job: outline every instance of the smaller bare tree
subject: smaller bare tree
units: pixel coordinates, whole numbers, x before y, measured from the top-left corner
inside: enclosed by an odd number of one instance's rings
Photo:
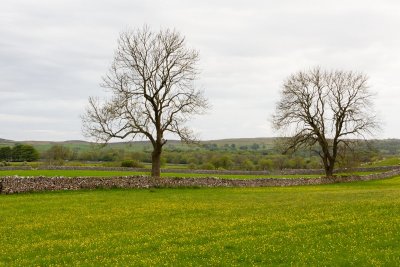
[[[368,79],[366,75],[360,73],[341,71],[324,71],[318,67],[309,71],[293,74],[284,82],[280,100],[277,104],[275,113],[272,120],[274,128],[286,132],[285,145],[285,152],[296,150],[301,147],[320,148],[315,150],[322,160],[326,175],[332,176],[337,158],[341,151],[347,150],[357,138],[365,138],[379,127],[372,105],[372,97],[367,84]]]
[[[162,30],[158,32],[152,32],[146,25],[143,29],[123,32],[120,36],[112,65],[108,73],[104,78],[102,86],[112,93],[112,97],[103,102],[91,97],[89,101],[89,105],[83,118],[83,128],[86,135],[106,143],[113,138],[123,138],[141,136],[150,140],[153,147],[152,158],[152,177],[160,177],[160,162],[162,150],[167,141],[164,137],[166,132],[178,135],[184,142],[193,140],[192,131],[185,126],[185,122],[193,115],[202,113],[207,107],[207,101],[203,95],[202,91],[196,89],[194,83],[198,74],[197,66],[198,58],[198,52],[185,46],[185,40],[178,32],[169,30]]]

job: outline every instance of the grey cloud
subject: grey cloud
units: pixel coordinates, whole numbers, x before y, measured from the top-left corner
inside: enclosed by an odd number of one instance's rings
[[[393,99],[398,90],[399,80],[397,73],[400,68],[400,38],[398,34],[400,5],[397,1],[318,1],[314,0],[250,1],[183,1],[179,0],[163,1],[121,1],[40,0],[36,1],[24,0],[17,1],[5,0],[0,11],[0,102],[0,122],[7,127],[0,131],[0,137],[12,139],[81,139],[79,115],[83,113],[89,95],[105,95],[99,84],[111,61],[119,32],[129,27],[140,27],[145,23],[156,29],[160,27],[174,27],[187,37],[188,45],[200,51],[202,71],[199,84],[211,101],[213,108],[207,115],[195,119],[190,125],[201,132],[204,139],[211,139],[227,137],[249,137],[274,135],[267,122],[279,97],[279,90],[283,80],[293,72],[315,66],[363,71],[369,75],[372,89],[378,91],[376,103],[377,109],[389,120],[395,120],[394,116],[400,111]],[[399,127],[393,123],[386,125],[382,137],[398,137]],[[49,119],[35,124],[39,118]]]

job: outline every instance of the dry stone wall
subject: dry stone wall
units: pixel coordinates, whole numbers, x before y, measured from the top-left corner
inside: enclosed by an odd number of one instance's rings
[[[32,170],[32,167],[28,166],[2,166],[1,168],[0,166],[0,171],[15,170]]]
[[[0,178],[0,194],[6,194],[45,191],[68,190],[91,189],[101,188],[105,189],[114,188],[140,188],[163,187],[254,187],[277,186],[288,186],[311,185],[329,184],[333,183],[363,181],[389,178],[395,176],[400,175],[400,169],[396,169],[388,172],[363,176],[341,176],[330,178],[284,178],[286,179],[278,178],[246,179],[221,179],[213,177],[199,178],[163,178],[157,179],[145,176],[113,177],[79,177],[75,178],[57,177],[4,177]]]

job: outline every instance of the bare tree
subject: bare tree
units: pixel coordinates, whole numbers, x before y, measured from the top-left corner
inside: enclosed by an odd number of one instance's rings
[[[367,84],[368,78],[364,74],[344,71],[324,71],[318,67],[309,71],[299,72],[288,77],[283,86],[280,100],[277,104],[275,113],[272,120],[274,128],[286,132],[285,144],[286,152],[295,150],[301,147],[319,148],[315,150],[321,158],[327,176],[332,176],[338,155],[347,148],[358,138],[365,138],[379,127],[371,102],[373,96],[370,92]]]
[[[152,158],[152,177],[160,177],[160,162],[162,150],[167,141],[163,138],[166,132],[178,135],[182,140],[187,142],[193,140],[193,132],[183,124],[194,114],[200,114],[209,106],[201,90],[197,90],[195,84],[198,74],[197,64],[199,56],[197,51],[186,47],[184,37],[174,30],[162,30],[158,32],[153,32],[146,25],[141,29],[128,31],[121,33],[113,61],[108,73],[103,79],[102,86],[112,93],[112,98],[101,102],[98,98],[89,97],[89,104],[83,117],[83,128],[86,136],[93,137],[98,141],[106,143],[113,138],[133,138],[140,136],[149,139],[153,147]]]

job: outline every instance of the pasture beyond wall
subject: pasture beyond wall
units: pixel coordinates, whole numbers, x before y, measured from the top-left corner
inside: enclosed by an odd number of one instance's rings
[[[274,170],[270,171],[266,170],[262,171],[254,171],[232,170],[215,170],[171,169],[162,169],[161,172],[164,173],[187,173],[202,174],[211,175],[215,174],[238,175],[304,175],[308,174],[323,175],[325,173],[323,169],[290,169]],[[142,168],[114,167],[103,167],[81,166],[50,166],[44,165],[37,168],[33,168],[29,166],[6,166],[0,167],[0,171],[3,170],[35,170],[33,169],[42,170],[83,170],[106,171],[121,171],[144,172],[150,172],[150,169]],[[360,172],[367,172],[384,171],[388,171],[400,168],[400,166],[380,166],[378,167],[364,167],[348,169],[336,169],[333,173]]]
[[[9,194],[29,192],[66,190],[92,189],[103,188],[103,189],[118,188],[150,188],[165,187],[169,188],[184,187],[244,187],[289,186],[329,184],[343,182],[348,182],[365,181],[389,178],[400,175],[400,169],[390,170],[392,171],[362,176],[339,176],[332,178],[273,178],[251,179],[221,179],[212,177],[202,178],[167,178],[155,179],[150,177],[144,176],[114,177],[79,177],[75,178],[57,177],[4,177],[0,178],[0,194]]]

